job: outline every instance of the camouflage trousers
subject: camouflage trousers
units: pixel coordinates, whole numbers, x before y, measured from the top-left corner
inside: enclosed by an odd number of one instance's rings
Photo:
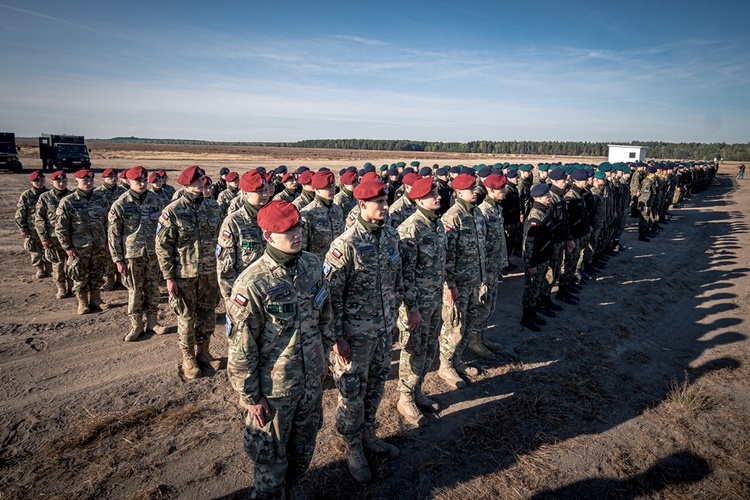
[[[215,274],[208,274],[193,278],[177,278],[176,281],[180,289],[179,297],[175,299],[170,296],[169,301],[170,306],[177,317],[178,339],[179,348],[186,348],[208,341],[213,333],[216,321],[215,313],[217,290],[218,286]]]
[[[315,450],[317,434],[322,424],[322,387],[318,378],[317,387],[309,387],[300,395],[275,398],[266,398],[271,410],[272,418],[262,427],[258,427],[249,412],[246,415],[243,442],[245,451],[254,462],[254,498],[278,498],[285,486],[294,483],[304,476],[311,462]]]
[[[591,264],[594,255],[598,250],[600,236],[601,232],[601,228],[594,227],[591,231],[588,236],[587,245],[583,249],[583,264]]]
[[[639,214],[638,227],[639,235],[643,236],[649,232],[652,224],[650,213],[645,207],[641,206],[639,209]]]
[[[454,366],[461,363],[461,356],[472,334],[477,333],[479,329],[480,309],[486,299],[486,293],[480,303],[480,284],[468,287],[458,287],[459,294],[453,306],[448,305],[446,296],[448,289],[444,287],[442,314],[443,325],[440,333],[439,340],[440,357],[441,361],[450,361]]]
[[[488,280],[486,297],[484,303],[480,304],[477,320],[477,332],[483,332],[496,308],[496,303],[498,292],[499,281],[501,274],[500,270],[487,270]]]
[[[127,259],[127,274],[124,279],[124,283],[128,290],[128,314],[141,318],[144,313],[157,313],[160,295],[158,283],[158,279],[161,274],[159,270],[158,262],[155,256]]]
[[[47,263],[44,254],[44,249],[38,236],[34,235],[24,239],[23,248],[29,253],[32,266],[38,269],[46,270]]]
[[[548,274],[549,262],[545,262],[537,265],[536,267],[537,271],[533,274],[530,273],[528,268],[525,269],[525,279],[524,290],[522,296],[522,307],[524,311],[535,309],[539,305],[543,287],[546,281],[546,275]]]
[[[77,257],[73,259],[68,258],[66,262],[66,272],[69,278],[73,280],[73,284],[72,291],[77,295],[87,293],[93,290],[99,290],[104,283],[103,274],[106,264],[106,254],[104,248],[99,246],[92,246],[83,248],[76,248]]]
[[[613,233],[613,239],[619,241],[625,229],[627,220],[624,213],[617,218]]]
[[[52,247],[44,251],[45,260],[51,264],[52,273],[53,279],[57,284],[64,285],[66,284],[66,266],[67,254],[63,249],[57,238],[53,237],[51,239]]]
[[[436,304],[432,309],[426,308],[420,310],[422,321],[418,331],[410,331],[406,325],[406,314],[405,307],[401,307],[398,325],[400,332],[400,342],[402,346],[399,364],[399,377],[398,390],[403,393],[410,394],[420,390],[425,377],[434,360],[437,353],[441,321],[441,304]]]
[[[548,264],[548,268],[546,274],[541,293],[544,297],[550,295],[552,289],[555,284],[559,282],[561,274],[566,246],[566,242],[555,242],[553,245],[553,249],[552,256]]]
[[[574,240],[575,248],[571,251],[567,250],[567,245],[564,247],[563,268],[559,283],[568,285],[575,281],[575,274],[579,269],[579,264],[580,263],[586,236]]]
[[[376,414],[382,398],[385,384],[390,372],[392,344],[391,333],[386,333],[374,338],[357,337],[347,338],[351,349],[351,358],[349,364],[344,365],[338,356],[334,356],[333,374],[339,393],[336,421],[337,430],[342,435],[350,438],[359,437],[363,427],[376,427]]]

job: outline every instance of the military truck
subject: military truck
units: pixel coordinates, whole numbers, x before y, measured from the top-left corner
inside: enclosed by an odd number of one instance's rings
[[[15,134],[8,132],[0,132],[0,169],[7,169],[16,172],[20,172],[22,169],[22,165],[19,160],[18,153],[15,141]]]
[[[90,168],[91,164],[88,150],[84,142],[84,136],[71,135],[43,134],[39,139],[39,148],[44,170],[46,169],[78,170],[84,168]]]

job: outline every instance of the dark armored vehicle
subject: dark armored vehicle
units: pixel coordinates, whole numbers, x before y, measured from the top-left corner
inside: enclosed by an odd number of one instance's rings
[[[49,134],[43,134],[39,139],[39,143],[40,157],[43,163],[43,168],[48,169],[77,170],[84,168],[90,168],[91,164],[88,149],[84,143],[84,136]]]
[[[19,160],[18,153],[15,141],[15,134],[8,132],[0,132],[0,169],[7,169],[16,172],[20,172],[22,169],[22,165]]]

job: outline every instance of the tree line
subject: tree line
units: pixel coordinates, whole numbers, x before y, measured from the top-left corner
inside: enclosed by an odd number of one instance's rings
[[[693,160],[711,160],[718,156],[728,161],[750,161],[750,143],[676,143],[653,141],[607,142],[569,141],[485,141],[451,142],[375,139],[315,139],[292,142],[233,142],[178,139],[160,139],[129,137],[116,137],[105,141],[125,143],[174,144],[185,145],[212,145],[313,148],[417,152],[464,153],[478,153],[500,155],[552,155],[575,156],[608,156],[608,144],[633,145],[648,147],[647,157]]]

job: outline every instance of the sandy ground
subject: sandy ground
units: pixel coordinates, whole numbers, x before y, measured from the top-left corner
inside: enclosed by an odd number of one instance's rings
[[[581,304],[568,307],[538,335],[519,327],[522,275],[504,277],[489,337],[505,345],[508,354],[491,363],[471,360],[484,371],[462,391],[448,391],[433,371],[424,388],[445,406],[424,429],[413,429],[397,414],[394,368],[379,415],[382,436],[401,447],[402,457],[391,464],[372,458],[377,480],[366,486],[356,484],[348,474],[333,423],[336,395],[330,385],[324,393],[325,420],[310,473],[309,493],[317,498],[724,498],[750,497],[750,415],[747,325],[750,289],[749,181],[733,181],[736,165],[724,165],[715,185],[677,209],[662,234],[649,243],[637,242],[633,218],[622,241],[629,249],[611,260],[605,271],[581,292]],[[103,294],[115,306],[104,313],[76,316],[74,299],[55,300],[51,280],[35,280],[13,220],[16,199],[27,186],[27,174],[0,173],[0,439],[0,498],[249,498],[253,467],[241,446],[242,417],[224,370],[189,383],[181,377],[176,335],[147,336],[134,344],[124,344],[126,293],[123,289]],[[141,165],[177,171],[198,162],[214,174],[225,165],[243,170],[251,165],[333,166],[412,159],[387,153],[259,148],[181,148],[122,146],[94,143],[92,157],[96,168]],[[504,159],[418,155],[417,159],[444,164],[508,161]],[[212,352],[227,356],[223,320],[217,321]],[[34,148],[21,148],[26,169],[40,166]],[[163,323],[175,324],[164,298],[160,309]]]

